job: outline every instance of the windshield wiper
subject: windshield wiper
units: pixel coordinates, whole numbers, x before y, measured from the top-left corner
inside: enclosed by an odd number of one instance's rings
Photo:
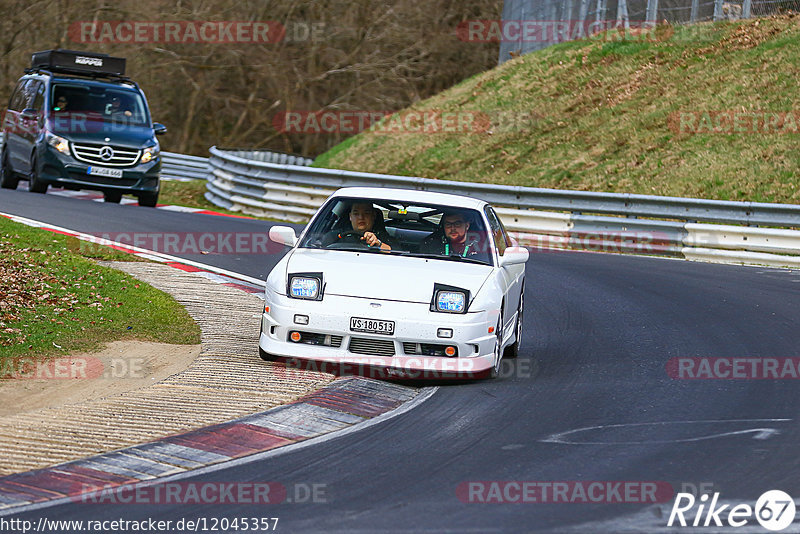
[[[445,255],[430,253],[406,252],[402,254],[415,257],[438,259],[444,260],[466,262],[470,263],[474,263],[482,265],[490,265],[485,261],[479,260],[474,258],[464,257],[457,255]]]

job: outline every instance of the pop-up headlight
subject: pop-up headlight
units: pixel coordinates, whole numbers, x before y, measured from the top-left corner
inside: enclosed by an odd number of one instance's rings
[[[431,303],[431,311],[446,313],[462,314],[466,313],[469,303],[469,291],[461,288],[439,284],[435,284],[433,296]]]
[[[288,280],[287,295],[293,298],[309,300],[321,300],[322,296],[322,277],[321,273],[300,273],[290,275]]]

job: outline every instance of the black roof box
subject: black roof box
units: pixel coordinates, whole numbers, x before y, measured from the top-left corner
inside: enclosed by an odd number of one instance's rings
[[[56,73],[62,73],[82,75],[109,76],[124,77],[126,58],[113,57],[106,54],[59,49],[36,52],[32,56],[31,65],[32,69],[44,69]]]

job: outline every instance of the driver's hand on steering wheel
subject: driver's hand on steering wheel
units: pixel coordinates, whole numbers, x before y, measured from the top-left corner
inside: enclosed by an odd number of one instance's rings
[[[381,242],[376,235],[372,232],[366,231],[360,239],[365,242],[368,246],[373,247],[377,246],[384,250],[391,250],[390,246],[386,244]]]

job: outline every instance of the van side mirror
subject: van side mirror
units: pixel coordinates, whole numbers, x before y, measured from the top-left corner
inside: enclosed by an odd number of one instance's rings
[[[153,127],[155,135],[162,135],[167,133],[167,127],[164,125],[160,123],[153,123]]]
[[[37,119],[38,112],[36,109],[32,108],[25,108],[21,113],[21,118],[24,120],[33,120]]]

